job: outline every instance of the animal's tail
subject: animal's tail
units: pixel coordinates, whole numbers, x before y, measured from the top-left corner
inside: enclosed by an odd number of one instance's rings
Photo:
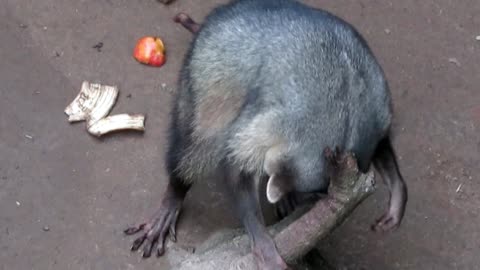
[[[200,30],[201,26],[201,25],[197,23],[188,15],[184,13],[179,13],[174,17],[174,21],[177,23],[179,23],[182,25],[193,34],[197,33]]]

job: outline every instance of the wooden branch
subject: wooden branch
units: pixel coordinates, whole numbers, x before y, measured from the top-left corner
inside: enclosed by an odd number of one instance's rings
[[[361,174],[358,170],[356,161],[353,155],[328,152],[335,174],[331,183],[327,197],[319,201],[305,213],[300,209],[285,219],[269,228],[270,232],[274,237],[278,249],[283,258],[289,263],[293,263],[307,254],[320,241],[344,221],[355,208],[375,190],[374,176],[372,171],[366,174]],[[224,269],[228,270],[255,269],[248,236],[230,232],[220,233],[206,241],[205,245],[196,254],[180,255],[176,253],[169,257],[176,270],[209,270]]]
[[[329,189],[329,194],[326,198],[319,201],[306,213],[287,227],[279,232],[274,239],[281,255],[287,262],[291,262],[306,255],[319,242],[346,219],[353,210],[366,198],[374,192],[374,177],[372,172],[365,175],[361,174],[358,170],[356,161],[352,155],[346,155],[337,153],[333,158],[335,158],[334,163],[336,175],[333,176],[331,185]]]

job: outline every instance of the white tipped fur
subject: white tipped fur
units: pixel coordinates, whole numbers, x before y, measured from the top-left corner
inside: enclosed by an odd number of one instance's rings
[[[267,152],[282,144],[281,153],[271,153],[281,160],[287,156],[289,166],[294,166],[292,175],[285,175],[282,166],[271,169],[277,177],[289,179],[291,185],[304,191],[317,190],[323,186],[323,157],[320,153],[327,146],[335,146],[355,152],[361,165],[367,166],[379,140],[384,137],[389,128],[391,120],[391,107],[389,90],[382,70],[366,43],[351,25],[327,12],[310,8],[295,1],[283,0],[243,0],[220,8],[210,14],[203,24],[189,50],[182,70],[176,102],[175,123],[181,143],[177,147],[179,163],[175,168],[180,178],[191,183],[216,171],[224,165],[233,166],[240,171],[258,176],[273,175],[269,173]],[[271,186],[271,200],[275,199],[275,187]],[[272,12],[263,12],[271,8]]]
[[[233,138],[228,141],[228,147],[230,151],[229,158],[243,170],[249,172],[260,174],[264,173],[264,163],[266,159],[267,153],[277,145],[281,144],[282,140],[275,132],[276,129],[274,125],[276,117],[278,119],[278,114],[276,110],[272,110],[268,112],[257,116],[244,128],[233,136]]]

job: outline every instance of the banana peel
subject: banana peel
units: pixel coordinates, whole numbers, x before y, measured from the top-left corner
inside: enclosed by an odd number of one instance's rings
[[[119,114],[117,115],[109,116],[105,118],[101,119],[88,128],[89,133],[99,137],[103,135],[113,131],[130,130],[144,131],[144,119],[145,119],[143,115],[137,115]]]
[[[68,120],[71,124],[73,122],[86,121],[86,128],[89,133],[95,136],[100,137],[111,132],[123,130],[131,130],[144,131],[145,116],[141,114],[130,115],[128,114],[121,114],[108,116],[117,99],[119,92],[118,87],[83,81],[80,92],[72,102],[66,107],[64,111],[68,116]]]

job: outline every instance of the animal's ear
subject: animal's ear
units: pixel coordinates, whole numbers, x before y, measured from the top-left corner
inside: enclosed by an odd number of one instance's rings
[[[269,179],[267,184],[266,193],[268,201],[273,204],[279,201],[282,197],[288,193],[293,190],[293,185],[291,175],[287,168],[288,160],[285,149],[282,145],[278,145],[269,149],[266,154],[264,166],[265,172],[269,175]]]
[[[289,177],[282,175],[272,174],[274,175],[270,175],[267,185],[266,192],[267,198],[269,202],[273,204],[278,202],[285,195],[294,189],[292,188],[291,179],[289,179]]]

